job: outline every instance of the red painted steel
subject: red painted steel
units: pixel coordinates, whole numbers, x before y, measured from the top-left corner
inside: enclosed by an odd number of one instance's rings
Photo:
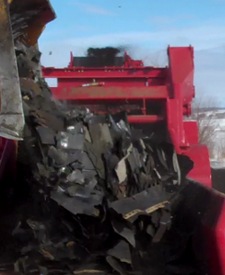
[[[158,122],[163,121],[163,117],[162,117],[155,115],[129,115],[128,118],[128,122],[132,124],[137,124],[154,123]]]
[[[207,146],[198,144],[194,144],[189,147],[189,148],[184,150],[183,153],[184,154],[192,159],[194,165],[193,169],[189,172],[188,176],[190,179],[194,179],[195,181],[200,183],[204,183],[205,186],[210,187],[211,187],[211,181],[212,183],[211,174],[211,168],[209,164],[208,166],[209,155]]]
[[[148,100],[157,99],[166,99],[168,95],[167,87],[163,86],[159,87],[158,86],[152,87],[126,87],[127,96],[124,92],[124,87],[88,87],[86,88],[60,85],[56,88],[51,88],[52,91],[55,97],[60,100],[70,100],[83,101],[84,105],[87,101],[97,101],[101,100],[102,102],[112,100],[116,101],[119,100],[135,100],[150,99]]]
[[[109,110],[120,111],[122,106],[128,114],[128,118],[131,123],[138,124],[156,124],[164,120],[168,135],[167,140],[171,141],[176,149],[177,153],[186,154],[194,161],[194,167],[189,176],[199,181],[208,186],[211,185],[211,174],[207,148],[198,145],[198,131],[197,124],[187,123],[183,117],[191,115],[191,106],[195,93],[193,82],[194,73],[193,52],[193,47],[168,47],[168,67],[160,68],[156,68],[148,66],[144,66],[142,61],[138,60],[133,60],[126,52],[124,56],[124,65],[116,67],[75,67],[72,52],[69,66],[65,68],[43,68],[43,74],[45,78],[57,78],[57,86],[51,89],[53,94],[57,99],[72,102],[75,104],[88,106],[93,112],[104,113],[104,109],[99,106],[105,106],[105,112],[109,112]],[[200,161],[203,154],[205,157],[205,161]]]

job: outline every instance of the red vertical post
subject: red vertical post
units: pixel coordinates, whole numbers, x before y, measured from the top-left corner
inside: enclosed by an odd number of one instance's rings
[[[193,51],[193,47],[168,47],[169,67],[169,77],[168,82],[169,96],[167,100],[167,119],[168,129],[169,133],[174,145],[178,152],[184,148],[189,146],[188,141],[185,136],[184,123],[184,118],[183,109],[184,105],[191,104],[191,102],[194,97],[194,89],[193,80],[194,72]]]

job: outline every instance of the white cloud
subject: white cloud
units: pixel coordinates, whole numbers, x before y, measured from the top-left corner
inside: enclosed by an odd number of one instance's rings
[[[175,16],[157,15],[153,16],[155,15],[150,16],[146,21],[147,24],[150,24],[151,27],[153,25],[159,28],[171,28],[171,26],[179,26],[179,22],[187,21],[189,22],[193,20],[195,18],[194,15],[190,14],[178,14]]]
[[[89,36],[90,37],[82,37],[70,38],[63,41],[59,41],[59,45],[72,45],[75,47],[80,46],[87,47],[91,46],[131,44],[140,45],[149,45],[150,48],[159,48],[169,45],[167,44],[176,45],[187,45],[191,44],[195,46],[196,49],[203,49],[212,48],[223,45],[225,42],[225,24],[212,25],[210,24],[197,27],[193,27],[180,29],[175,29],[155,31],[125,32],[120,32],[116,33],[114,32],[105,34]],[[42,41],[42,45],[44,46],[51,43],[51,41]]]
[[[108,9],[102,7],[97,5],[90,4],[79,2],[71,2],[71,5],[74,5],[79,8],[83,10],[84,12],[92,14],[101,15],[114,15],[114,13]]]
[[[177,18],[169,16],[153,16],[147,21],[151,21],[149,22],[152,23],[156,25],[165,25],[173,23],[178,20],[177,19]]]

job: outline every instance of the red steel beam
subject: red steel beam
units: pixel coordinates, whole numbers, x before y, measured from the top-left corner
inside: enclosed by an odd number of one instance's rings
[[[148,67],[133,69],[135,68],[120,68],[122,69],[114,68],[106,68],[108,69],[100,68],[87,68],[83,68],[79,67],[81,68],[76,68],[70,69],[66,68],[60,69],[62,68],[42,68],[42,71],[45,78],[61,78],[65,79],[72,78],[76,79],[91,78],[109,78],[107,79],[116,78],[125,78],[123,79],[130,78],[157,78],[157,77],[165,79],[167,75],[167,71],[166,68],[154,68]]]
[[[129,115],[128,117],[128,121],[129,123],[138,124],[143,124],[154,123],[158,122],[163,121],[163,117],[156,115]]]
[[[128,100],[143,99],[166,99],[168,96],[168,91],[166,86],[161,86],[139,87],[138,88],[132,87],[128,87],[125,89],[122,87],[71,87],[73,86],[65,88],[52,88],[52,92],[57,99],[70,100],[84,100],[82,101],[91,100],[100,100],[104,101],[115,100],[121,99],[120,100],[126,99]]]

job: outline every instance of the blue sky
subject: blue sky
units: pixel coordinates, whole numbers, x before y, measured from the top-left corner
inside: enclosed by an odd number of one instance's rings
[[[86,49],[91,46],[125,46],[133,57],[143,59],[146,65],[162,66],[166,64],[166,49],[167,45],[179,46],[189,45],[193,45],[195,49],[195,81],[197,94],[212,98],[221,105],[225,106],[225,0],[137,0],[139,1],[129,0],[50,0],[57,14],[57,19],[47,26],[40,40],[40,48],[42,52],[42,63],[46,66],[66,66],[68,63],[70,50],[76,55],[80,55],[84,54]]]

